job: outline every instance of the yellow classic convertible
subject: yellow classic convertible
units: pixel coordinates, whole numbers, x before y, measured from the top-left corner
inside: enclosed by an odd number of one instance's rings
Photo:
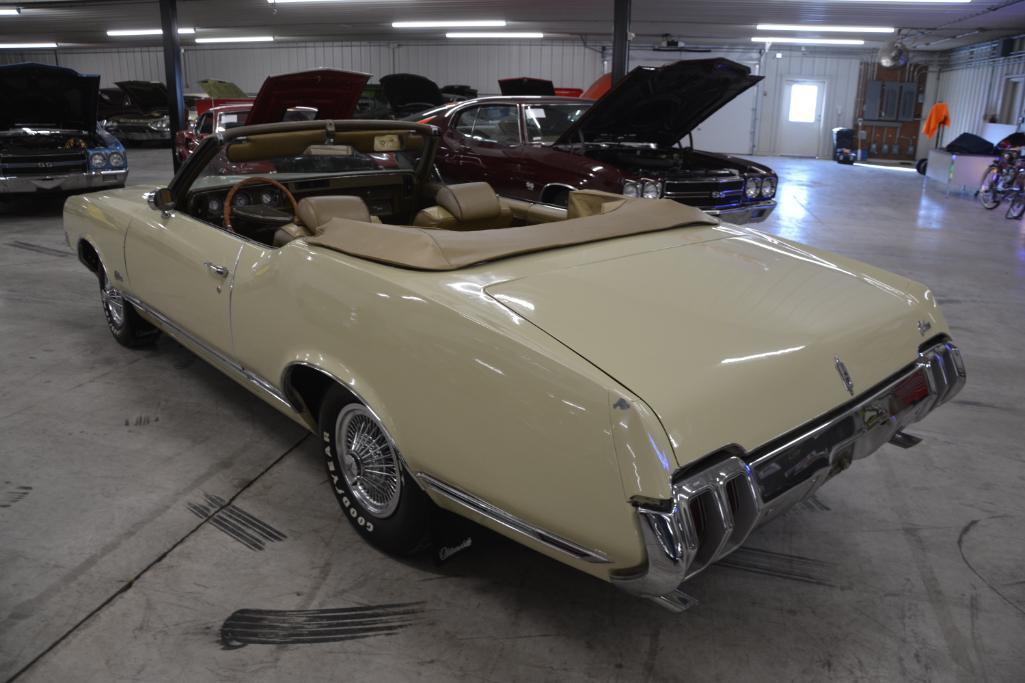
[[[486,183],[441,186],[431,171],[439,133],[431,126],[406,122],[317,120],[236,128],[206,139],[165,188],[136,187],[72,197],[65,203],[65,230],[82,263],[97,275],[106,322],[117,341],[128,346],[147,344],[163,330],[323,439],[326,465],[343,514],[363,537],[390,553],[412,553],[425,546],[436,506],[460,514],[560,561],[676,610],[689,604],[679,584],[742,545],[752,529],[811,494],[823,482],[889,441],[907,447],[917,440],[901,431],[955,395],[965,383],[964,365],[931,292],[921,284],[836,255],[720,222],[699,210],[670,200],[634,198],[594,191],[573,192],[565,209],[498,198]]]

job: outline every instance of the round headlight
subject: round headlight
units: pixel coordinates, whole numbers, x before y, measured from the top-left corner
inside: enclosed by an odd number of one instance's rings
[[[642,184],[642,197],[650,199],[655,199],[661,197],[661,185],[658,181],[646,180]]]
[[[625,181],[622,193],[624,196],[636,198],[640,196],[640,188],[638,183],[634,181],[629,180]]]
[[[90,155],[90,166],[94,169],[102,168],[107,165],[107,156],[100,152],[95,152]]]
[[[776,186],[776,179],[771,177],[765,179],[762,184],[761,194],[763,198],[771,198],[775,194]]]
[[[126,162],[125,157],[122,153],[114,152],[109,155],[109,162],[112,168],[116,169],[125,167]]]
[[[761,181],[757,178],[749,178],[746,183],[745,190],[746,197],[749,199],[754,199],[759,196],[761,188]]]

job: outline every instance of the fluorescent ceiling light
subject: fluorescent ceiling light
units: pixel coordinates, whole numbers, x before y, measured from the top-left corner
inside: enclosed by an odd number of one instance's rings
[[[845,26],[808,24],[809,25],[775,24],[758,24],[755,30],[762,31],[793,31],[816,32],[872,33],[895,33],[895,28],[889,27]]]
[[[544,34],[540,32],[450,32],[446,34],[446,38],[496,38],[519,39],[539,39],[544,37]]]
[[[56,48],[59,46],[54,42],[39,42],[37,43],[0,43],[0,49],[41,49]]]
[[[239,43],[262,42],[274,42],[274,36],[234,36],[232,37],[224,37],[196,38],[195,43]]]
[[[835,0],[838,2],[867,2],[880,3],[885,2],[891,4],[909,4],[913,3],[922,4],[968,4],[972,2],[972,0]]]
[[[20,14],[20,9],[16,8],[0,8],[0,16],[16,16]]]
[[[502,27],[506,26],[506,20],[461,20],[459,21],[404,21],[392,22],[391,26],[394,28],[447,28]]]
[[[859,39],[841,39],[819,38],[782,37],[774,36],[756,36],[751,38],[751,42],[776,43],[801,44],[812,45],[864,45],[866,41]]]
[[[146,36],[162,35],[162,29],[139,29],[137,30],[109,30],[105,33],[110,37]],[[177,32],[181,35],[190,35],[195,34],[195,29],[180,27]]]

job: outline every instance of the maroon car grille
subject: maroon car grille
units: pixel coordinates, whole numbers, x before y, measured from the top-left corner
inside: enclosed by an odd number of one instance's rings
[[[73,173],[81,173],[87,171],[87,157],[85,151],[80,150],[48,154],[20,155],[0,155],[0,176],[46,176]]]
[[[684,203],[696,205],[702,207],[711,207],[736,204],[743,200],[744,194],[744,179],[735,177],[712,180],[706,178],[690,180],[666,180],[664,196]]]

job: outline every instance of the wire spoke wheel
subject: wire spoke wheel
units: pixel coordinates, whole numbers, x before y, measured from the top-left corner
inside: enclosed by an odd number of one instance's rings
[[[345,407],[338,415],[335,431],[335,442],[344,478],[353,495],[369,513],[379,518],[386,518],[395,511],[401,496],[402,474],[397,451],[378,421],[364,405],[352,404]]]
[[[125,305],[123,297],[120,291],[113,287],[104,272],[104,280],[101,292],[101,299],[105,313],[111,326],[117,329],[123,328],[125,321]]]

